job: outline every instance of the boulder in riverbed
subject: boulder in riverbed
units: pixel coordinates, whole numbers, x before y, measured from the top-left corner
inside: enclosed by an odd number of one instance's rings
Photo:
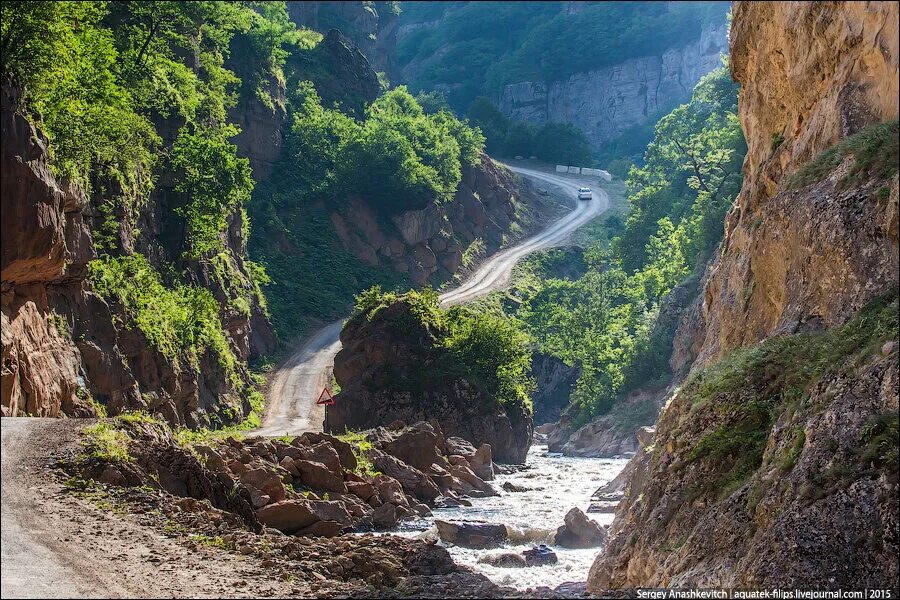
[[[607,540],[607,531],[595,521],[588,518],[581,510],[576,507],[570,510],[565,517],[565,524],[558,528],[555,538],[555,543],[560,546],[571,548],[587,548],[599,546]]]
[[[509,552],[487,555],[480,558],[478,562],[491,565],[496,567],[507,568],[520,568],[528,566],[525,558],[522,554],[518,554]]]
[[[436,519],[435,524],[438,530],[438,534],[441,540],[461,546],[476,549],[496,547],[508,539],[508,533],[505,525],[489,523],[469,522],[452,522]]]

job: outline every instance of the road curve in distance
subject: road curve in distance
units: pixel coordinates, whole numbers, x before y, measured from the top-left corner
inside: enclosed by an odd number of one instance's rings
[[[308,431],[322,431],[325,411],[323,406],[316,404],[316,400],[328,381],[335,356],[341,347],[339,337],[343,321],[336,321],[318,330],[304,342],[292,356],[282,364],[274,376],[268,392],[267,411],[260,427],[253,434],[266,436],[295,435]],[[440,295],[441,306],[447,307],[472,301],[508,284],[515,264],[522,258],[533,252],[560,244],[574,231],[608,209],[609,201],[607,192],[595,188],[593,200],[587,201],[578,200],[577,191],[586,181],[529,169],[505,165],[511,170],[519,174],[562,189],[574,201],[575,209],[539,233],[490,257],[482,264],[459,286]]]

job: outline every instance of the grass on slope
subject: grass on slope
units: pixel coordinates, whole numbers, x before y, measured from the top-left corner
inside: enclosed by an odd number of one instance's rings
[[[822,180],[838,167],[849,156],[854,156],[854,164],[841,183],[845,186],[860,181],[863,177],[872,176],[887,180],[897,173],[900,166],[900,153],[898,120],[867,127],[859,132],[842,140],[834,146],[822,152],[799,169],[788,181],[788,189],[794,189],[812,184]]]
[[[736,350],[717,363],[692,375],[679,394],[695,404],[691,419],[709,419],[720,424],[704,435],[687,456],[688,463],[702,460],[720,470],[719,479],[710,484],[720,489],[722,498],[739,487],[761,464],[771,429],[783,411],[802,408],[809,399],[809,392],[826,372],[850,371],[879,350],[884,341],[898,338],[898,296],[896,290],[874,300],[846,324],[826,331],[783,336],[770,339],[756,346]],[[865,443],[872,447],[871,452],[883,465],[897,464],[888,441],[892,425],[889,416],[886,421],[873,424]]]

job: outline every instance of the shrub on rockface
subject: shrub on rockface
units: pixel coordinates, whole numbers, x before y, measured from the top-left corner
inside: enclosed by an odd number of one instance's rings
[[[391,325],[400,333],[423,329],[433,336],[434,366],[449,376],[464,378],[479,385],[500,404],[518,405],[531,410],[530,394],[535,386],[530,374],[531,354],[529,348],[530,338],[515,321],[501,316],[476,312],[459,306],[446,310],[440,308],[437,292],[429,289],[404,293],[384,292],[376,286],[359,295],[353,318],[362,318],[371,321],[383,310],[400,303],[409,307],[401,319]]]
[[[435,418],[446,435],[462,437],[476,444],[490,443],[497,461],[522,462],[531,440],[532,428],[530,395],[534,387],[530,372],[531,353],[529,339],[513,320],[488,314],[477,314],[466,308],[440,309],[437,292],[430,290],[400,294],[373,288],[359,295],[356,309],[341,334],[342,348],[335,360],[335,376],[342,390],[335,405],[327,408],[326,429],[335,432],[384,426],[396,421],[412,422]]]
[[[370,199],[376,207],[388,214],[423,208],[431,202],[443,202],[451,199],[461,179],[461,169],[464,164],[476,164],[485,143],[481,133],[445,110],[428,115],[403,86],[381,95],[367,110],[365,120],[359,123],[335,109],[323,108],[319,96],[308,81],[298,88],[295,102],[298,107],[288,144],[305,197],[311,200],[325,196],[340,197],[352,193]]]
[[[808,404],[811,389],[824,375],[853,370],[874,354],[879,354],[883,343],[898,336],[898,293],[894,291],[872,301],[855,317],[846,324],[824,332],[806,333],[773,338],[753,347],[736,350],[719,362],[692,375],[679,393],[683,401],[692,404],[693,419],[710,423],[710,427],[688,454],[687,462],[706,461],[719,467],[719,479],[709,484],[721,487],[721,495],[726,496],[750,476],[761,464],[773,424],[787,410],[798,416],[818,409]],[[896,472],[896,446],[885,443],[878,436],[889,430],[892,416],[888,415],[881,421],[875,419],[864,442],[871,442],[862,453],[874,448],[865,460]]]
[[[236,379],[236,360],[220,321],[218,304],[207,289],[185,285],[165,286],[158,273],[141,254],[118,257],[103,257],[89,263],[89,278],[95,291],[104,298],[121,303],[133,323],[144,335],[153,347],[168,358],[199,368],[199,357],[208,350],[214,352],[225,373],[232,379]]]

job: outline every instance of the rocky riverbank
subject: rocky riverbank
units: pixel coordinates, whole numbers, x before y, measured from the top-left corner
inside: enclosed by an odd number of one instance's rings
[[[589,488],[612,478],[624,462],[550,458],[543,449],[529,457],[543,462],[513,469],[493,464],[489,445],[476,448],[461,438],[446,437],[431,423],[379,428],[342,439],[325,434],[306,434],[292,438],[230,438],[199,441],[145,416],[128,415],[90,423],[79,443],[58,454],[54,462],[63,495],[158,532],[195,553],[220,553],[257,561],[266,576],[313,595],[348,595],[354,597],[566,597],[580,594],[582,589],[562,582],[583,581],[590,561],[605,537],[605,514],[596,522],[570,506],[572,469],[584,472],[577,502],[586,504]],[[494,554],[482,550],[473,565],[455,559],[472,544],[413,533],[431,530],[433,514],[458,529],[462,521],[486,517],[485,504],[546,512],[547,531],[528,531],[517,516],[488,510],[503,538],[488,546],[520,552],[518,546],[566,538],[560,544],[574,549],[557,548],[560,564],[539,567],[543,572],[523,579],[487,577],[480,568],[503,569],[512,574],[523,570],[492,565]],[[585,465],[561,464],[547,473],[543,461],[590,461]],[[401,536],[377,534],[377,530],[400,532]],[[550,489],[548,476],[559,489]]]

